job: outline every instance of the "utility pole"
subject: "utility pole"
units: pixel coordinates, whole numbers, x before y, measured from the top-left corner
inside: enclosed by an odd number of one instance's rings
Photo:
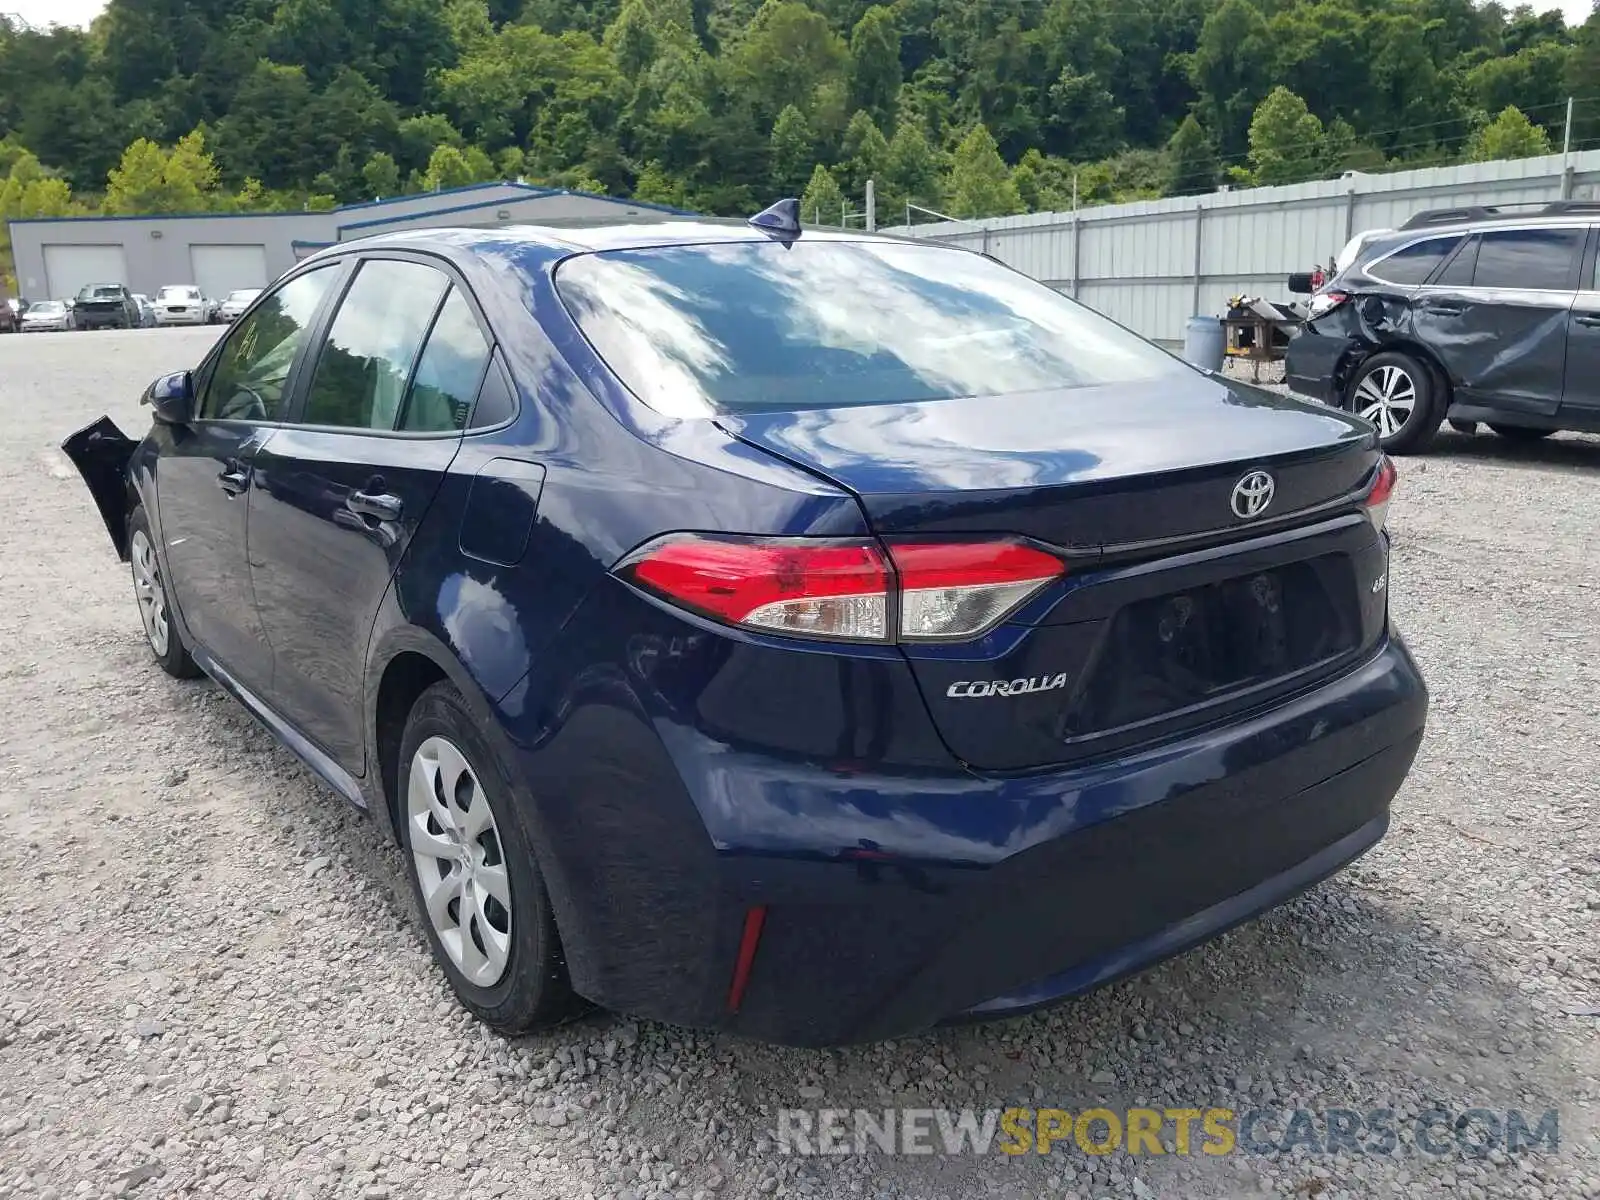
[[[875,232],[877,227],[876,214],[875,181],[869,177],[865,185],[865,228],[867,232]]]
[[[1572,188],[1572,171],[1570,157],[1574,104],[1574,97],[1568,96],[1564,125],[1560,198],[1564,200],[1570,199]]]

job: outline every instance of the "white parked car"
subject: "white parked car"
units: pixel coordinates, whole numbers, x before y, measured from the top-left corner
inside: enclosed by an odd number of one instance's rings
[[[197,286],[190,285],[170,285],[159,288],[154,301],[157,325],[201,325],[210,323],[215,317],[215,302],[205,297]]]
[[[217,317],[221,322],[230,323],[238,318],[261,293],[263,289],[243,289],[230,292],[222,302],[217,311]]]
[[[20,326],[22,332],[57,331],[66,331],[72,328],[70,309],[64,301],[47,300],[34,303],[22,314]]]

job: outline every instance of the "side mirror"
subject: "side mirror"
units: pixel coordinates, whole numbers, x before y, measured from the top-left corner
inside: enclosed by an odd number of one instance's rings
[[[140,401],[153,407],[155,420],[170,425],[188,425],[194,418],[194,397],[192,376],[189,371],[181,371],[158,378],[149,387]]]
[[[1292,274],[1287,277],[1287,290],[1293,294],[1309,295],[1313,293],[1312,276],[1309,272]]]

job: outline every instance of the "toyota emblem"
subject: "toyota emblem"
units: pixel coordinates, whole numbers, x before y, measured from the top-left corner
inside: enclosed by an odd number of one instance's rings
[[[1274,496],[1276,485],[1273,476],[1264,470],[1254,470],[1243,476],[1234,486],[1231,498],[1231,507],[1237,517],[1248,520],[1261,515],[1269,506]]]

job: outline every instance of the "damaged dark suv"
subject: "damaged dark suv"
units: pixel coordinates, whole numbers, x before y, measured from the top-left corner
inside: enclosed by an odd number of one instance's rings
[[[1473,207],[1419,212],[1399,230],[1360,235],[1347,246],[1331,279],[1311,299],[1309,320],[1287,349],[1287,381],[1292,389],[1352,411],[1377,426],[1384,449],[1395,454],[1425,451],[1444,421],[1469,434],[1482,422],[1503,438],[1540,439],[1558,430],[1600,431],[1600,286],[1596,261],[1600,243],[1600,202],[1561,202],[1527,209]]]

